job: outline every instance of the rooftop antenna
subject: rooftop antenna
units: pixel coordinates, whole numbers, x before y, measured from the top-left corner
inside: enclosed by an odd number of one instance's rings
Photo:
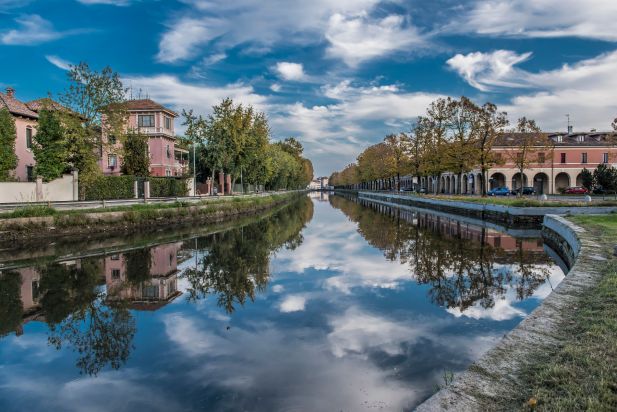
[[[142,89],[140,88],[139,90],[138,99],[142,99],[141,98]]]
[[[570,115],[568,114],[564,115],[567,117],[567,130],[568,134],[572,134],[572,127],[570,123]]]
[[[131,100],[133,100],[133,92],[132,83],[129,87],[130,99]]]

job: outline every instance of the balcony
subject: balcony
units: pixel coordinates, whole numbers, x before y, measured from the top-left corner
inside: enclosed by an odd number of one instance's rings
[[[138,132],[147,135],[165,135],[171,137],[175,137],[174,132],[174,131],[166,128],[160,127],[152,127],[138,126],[137,129]]]

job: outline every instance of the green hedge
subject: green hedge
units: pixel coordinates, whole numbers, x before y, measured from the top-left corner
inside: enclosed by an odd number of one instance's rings
[[[148,179],[150,182],[150,197],[165,197],[188,196],[189,191],[187,179],[183,178],[167,177],[151,177]]]
[[[134,197],[134,185],[135,177],[131,176],[101,176],[85,187],[84,194],[86,200],[130,199]]]

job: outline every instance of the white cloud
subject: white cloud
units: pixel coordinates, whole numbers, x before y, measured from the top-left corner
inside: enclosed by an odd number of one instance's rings
[[[306,299],[304,296],[296,295],[289,295],[282,300],[279,305],[279,310],[284,313],[295,312],[300,311],[304,311],[306,303]]]
[[[278,62],[274,68],[279,77],[284,80],[293,81],[303,81],[306,77],[302,63],[282,62]]]
[[[4,32],[0,36],[0,43],[7,45],[34,45],[58,39],[70,33],[68,32],[63,33],[56,31],[51,23],[38,15],[34,14],[20,17],[14,20],[21,26],[17,29],[14,29]]]
[[[370,13],[381,0],[315,0],[311,2],[302,1],[276,0],[265,2],[256,2],[252,0],[239,0],[231,2],[227,0],[182,0],[192,9],[169,24],[169,29],[160,45],[160,61],[171,62],[186,58],[197,52],[196,46],[214,42],[211,46],[223,50],[242,45],[244,52],[263,54],[275,45],[281,43],[301,45],[322,43],[325,39],[331,43],[328,53],[337,58],[341,58],[350,65],[424,43],[423,39],[403,15],[391,15],[381,19],[369,18]],[[197,36],[192,34],[195,30],[202,33]],[[193,52],[183,52],[186,48]]]
[[[391,15],[376,21],[370,20],[366,13],[358,15],[349,17],[341,14],[335,14],[330,18],[325,37],[331,43],[326,52],[331,56],[342,59],[348,66],[355,66],[364,61],[390,54],[396,51],[412,51],[410,48],[424,46],[427,40],[418,33],[414,27],[406,23],[404,17],[399,15]]]
[[[281,85],[277,83],[273,83],[270,87],[270,88],[273,92],[277,92],[277,93],[281,91],[282,87]]]
[[[170,63],[193,57],[198,51],[200,46],[209,42],[219,34],[218,27],[221,23],[214,19],[206,18],[202,19],[192,18],[184,18],[174,23],[173,28],[165,33],[162,37],[159,44],[159,51],[157,55],[157,60],[166,63]]]
[[[156,75],[151,77],[141,76],[126,77],[122,78],[124,85],[132,87],[133,91],[141,89],[143,94],[148,94],[150,98],[179,110],[183,108],[192,108],[198,113],[210,113],[212,106],[218,104],[222,99],[229,97],[238,102],[249,104],[262,109],[266,103],[266,98],[255,93],[251,86],[238,83],[219,86],[212,86],[201,84],[192,84],[186,83],[174,76],[168,75]]]
[[[612,41],[617,41],[617,33],[614,29],[614,24],[617,17],[617,3],[613,0],[533,0],[483,0],[477,2],[470,12],[461,16],[450,26],[451,30],[459,32],[471,32],[483,35],[496,36],[523,37],[558,37],[571,36]]]
[[[472,86],[482,91],[488,91],[492,89],[496,86],[501,87],[520,87],[525,85],[521,81],[522,74],[514,66],[531,58],[531,53],[518,54],[512,51],[506,50],[498,50],[490,53],[474,52],[466,55],[458,54],[447,60],[447,64],[460,75]]]
[[[473,86],[481,90],[488,90],[494,86],[507,87],[526,87],[532,91],[513,97],[509,103],[501,106],[510,116],[511,120],[524,116],[537,120],[542,128],[548,131],[565,130],[565,113],[570,114],[576,130],[588,130],[592,128],[608,130],[611,122],[617,113],[617,102],[614,97],[614,92],[617,88],[617,51],[603,54],[593,58],[580,61],[575,64],[566,64],[556,69],[537,72],[527,71],[513,67],[517,61],[523,61],[527,54],[519,55],[513,52],[500,51],[502,56],[507,56],[499,63],[494,62],[500,58],[494,54],[473,53],[459,58],[453,63],[459,73]],[[449,64],[454,67],[450,59]],[[501,69],[493,67],[499,65]]]
[[[76,0],[80,3],[87,5],[93,5],[98,4],[107,5],[122,6],[126,6],[130,4],[132,0]]]
[[[59,68],[63,70],[70,70],[72,65],[72,63],[57,56],[53,55],[46,55],[45,57],[50,63]]]

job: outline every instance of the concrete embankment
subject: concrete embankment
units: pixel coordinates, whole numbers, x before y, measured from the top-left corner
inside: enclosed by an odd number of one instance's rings
[[[230,199],[223,198],[213,201],[207,201],[201,204],[191,204],[179,203],[162,207],[158,205],[148,205],[136,207],[130,207],[125,210],[99,211],[75,211],[54,213],[48,216],[5,218],[0,220],[0,244],[31,239],[42,239],[69,236],[89,236],[106,235],[112,232],[116,232],[160,230],[167,227],[194,222],[205,223],[219,222],[239,216],[254,214],[264,211],[305,193],[305,191],[290,192],[256,196],[246,196]]]
[[[617,211],[617,207],[588,206],[534,207],[516,207],[504,205],[487,204],[459,201],[433,199],[419,196],[400,194],[358,191],[357,194],[359,198],[377,200],[395,205],[397,204],[443,212],[458,215],[470,217],[498,224],[507,228],[514,227],[518,229],[537,229],[542,227],[544,216],[549,215],[601,214]]]

